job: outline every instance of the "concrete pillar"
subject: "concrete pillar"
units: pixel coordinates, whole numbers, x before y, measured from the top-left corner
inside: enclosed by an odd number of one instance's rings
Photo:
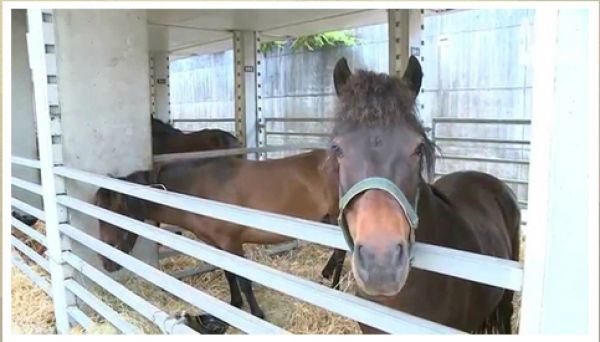
[[[55,10],[55,26],[58,74],[57,74],[63,141],[63,159],[66,166],[100,174],[110,174],[124,176],[136,170],[150,169],[152,165],[151,146],[149,70],[146,14],[144,10]],[[154,265],[158,264],[156,244],[140,238],[132,254]],[[98,237],[98,221],[89,217],[70,210],[70,224]],[[97,188],[80,182],[68,181],[66,185],[67,194],[91,202]],[[84,247],[75,245],[74,250],[90,263],[100,266],[99,258]]]
[[[29,66],[26,37],[27,24],[26,9],[13,9],[11,13],[11,106],[12,155],[27,158],[38,159],[37,144],[33,106],[33,90],[31,70]],[[16,165],[12,169],[12,176],[35,183],[40,185],[40,175],[39,170]],[[16,187],[12,187],[12,196],[42,210],[42,202],[40,196]]]

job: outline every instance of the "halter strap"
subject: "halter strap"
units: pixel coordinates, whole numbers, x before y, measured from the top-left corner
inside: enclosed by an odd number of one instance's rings
[[[417,188],[414,208],[402,191],[392,182],[386,178],[378,177],[370,177],[362,180],[353,185],[343,196],[340,193],[338,224],[342,230],[346,241],[352,252],[354,248],[354,243],[345,220],[344,211],[348,204],[358,195],[367,190],[373,189],[377,189],[385,191],[391,195],[402,208],[409,222],[410,228],[410,247],[415,242],[415,231],[418,225],[418,218],[417,211],[420,192],[420,188]]]

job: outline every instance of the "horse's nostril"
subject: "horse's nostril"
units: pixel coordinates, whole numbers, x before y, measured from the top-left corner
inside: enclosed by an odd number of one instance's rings
[[[405,260],[405,252],[404,254],[405,245],[401,244],[397,244],[395,248],[395,250],[393,254],[393,262],[395,263],[397,262],[400,266]]]
[[[356,248],[356,252],[358,257],[358,261],[359,261],[361,265],[364,265],[364,250],[362,245],[357,245]]]
[[[403,254],[404,246],[402,244],[398,244],[397,247],[397,252],[399,257],[402,258]]]

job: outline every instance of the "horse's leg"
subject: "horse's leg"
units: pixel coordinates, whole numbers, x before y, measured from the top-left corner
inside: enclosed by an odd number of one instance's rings
[[[335,266],[333,275],[332,288],[337,289],[339,289],[339,282],[343,268],[345,258],[346,254],[346,252],[347,251],[335,249],[332,255],[332,259],[335,259]]]
[[[253,291],[251,281],[245,278],[238,275],[235,275],[238,281],[240,289],[244,294],[248,303],[251,313],[256,316],[260,318],[264,318],[264,313],[258,304]],[[228,251],[239,256],[244,257],[244,253],[241,241],[232,241],[227,244],[226,248],[222,248]]]
[[[326,265],[322,271],[322,276],[328,280],[333,274],[332,288],[338,288],[339,281],[343,267],[346,251],[337,249],[334,250]]]
[[[240,308],[243,306],[243,300],[241,295],[240,288],[238,282],[237,275],[223,269],[230,288],[230,304],[235,307]]]
[[[327,263],[323,269],[321,273],[324,278],[329,280],[333,273],[335,265],[336,265],[335,254],[335,249],[334,252],[330,257]]]
[[[245,296],[249,305],[251,313],[256,316],[262,319],[265,317],[264,313],[258,304],[253,292],[252,285],[251,281],[241,276],[237,276],[241,289]]]

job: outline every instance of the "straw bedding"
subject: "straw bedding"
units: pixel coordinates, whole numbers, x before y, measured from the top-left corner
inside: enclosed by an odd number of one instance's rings
[[[295,334],[360,334],[358,323],[253,282],[256,297],[268,321]],[[53,310],[51,299],[24,275],[13,267],[11,274],[12,314],[12,333],[41,334],[55,333]],[[313,281],[330,284],[322,279],[320,272],[331,254],[330,249],[315,245],[303,245],[293,250],[279,255],[269,256],[264,246],[246,246],[247,257],[258,262]],[[200,313],[196,308],[161,289],[131,274],[125,274],[119,281],[134,292],[168,313],[173,314],[183,311],[193,314]],[[93,293],[115,310],[126,320],[141,328],[145,334],[160,334],[160,329],[88,279],[83,280]],[[228,303],[229,297],[228,286],[222,271],[218,270],[182,279],[183,281]],[[84,305],[82,309],[96,324],[86,332],[78,326],[72,329],[73,334],[114,334],[118,332],[111,324]],[[204,264],[187,256],[175,256],[161,260],[161,269],[169,273],[189,267]],[[355,285],[347,259],[340,284],[343,291],[353,293]],[[518,322],[518,309],[520,305],[520,295],[515,296],[515,313],[513,322]],[[230,327],[226,334],[240,334],[240,330]],[[37,266],[33,266],[41,274],[45,273]],[[247,304],[243,309],[248,311]]]

